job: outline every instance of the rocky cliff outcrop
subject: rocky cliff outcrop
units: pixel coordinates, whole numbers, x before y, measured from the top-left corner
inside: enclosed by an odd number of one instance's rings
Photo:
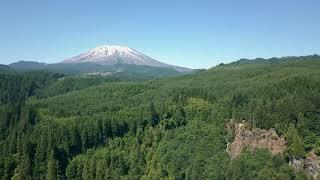
[[[309,177],[315,179],[319,179],[320,169],[320,160],[318,156],[313,152],[315,151],[312,151],[308,153],[305,159],[294,159],[290,160],[289,164],[294,168],[296,172],[301,171],[299,170],[304,170],[308,173]]]
[[[227,125],[228,131],[234,133],[234,139],[232,142],[228,142],[226,150],[232,159],[240,155],[243,150],[248,150],[252,152],[262,148],[267,149],[274,155],[278,154],[282,154],[285,150],[287,146],[286,147],[286,142],[284,138],[279,136],[274,129],[267,130],[258,128],[252,127],[244,121],[240,123],[235,123],[232,119]],[[296,172],[303,170],[307,172],[310,179],[320,179],[320,157],[315,154],[314,151],[310,151],[305,158],[297,159],[294,158],[289,161],[289,164],[294,168]]]
[[[264,148],[265,149],[269,149],[272,154],[278,154],[283,153],[286,147],[286,142],[284,138],[283,137],[279,137],[274,129],[267,130],[256,128],[251,127],[246,123],[245,122],[239,123],[234,123],[232,120],[228,125],[228,129],[234,131],[235,135],[234,141],[230,143],[228,143],[227,150],[231,158],[235,158],[236,157],[245,149],[246,149],[253,152],[258,149]]]

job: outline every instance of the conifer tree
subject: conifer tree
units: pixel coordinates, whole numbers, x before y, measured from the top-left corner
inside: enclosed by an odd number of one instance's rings
[[[291,158],[302,158],[305,154],[303,143],[303,142],[298,133],[298,131],[293,124],[290,124],[290,125],[286,134],[285,135],[287,142],[288,142],[287,153]]]
[[[150,118],[151,126],[153,126],[153,127],[157,125],[159,122],[159,116],[156,111],[154,105],[152,101],[150,104]]]
[[[50,156],[50,158],[47,164],[47,175],[46,179],[49,180],[57,180],[58,170],[58,163],[55,158],[54,155],[54,150],[52,150]]]

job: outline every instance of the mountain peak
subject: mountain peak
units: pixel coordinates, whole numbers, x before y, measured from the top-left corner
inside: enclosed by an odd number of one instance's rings
[[[123,52],[121,53],[129,53],[134,52],[134,50],[128,47],[116,45],[100,45],[102,46],[98,46],[90,50],[90,52],[99,53],[107,53],[107,55],[110,54],[119,53]]]
[[[144,65],[156,67],[163,67],[172,68],[178,71],[190,71],[190,69],[166,64],[151,58],[150,57],[131,48],[125,46],[113,45],[102,45],[94,48],[86,52],[65,60],[61,62],[64,63],[82,63],[86,62],[98,64],[103,65],[126,64],[135,65]]]

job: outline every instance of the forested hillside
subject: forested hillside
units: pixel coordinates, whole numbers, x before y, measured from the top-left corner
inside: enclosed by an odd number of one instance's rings
[[[48,64],[31,61],[19,61],[6,66],[0,67],[0,70],[5,67],[24,72],[29,71],[47,71],[55,73],[73,74],[96,73],[108,73],[113,74],[117,76],[125,74],[128,74],[132,76],[146,77],[151,78],[170,77],[182,75],[187,74],[192,74],[198,70],[193,70],[182,72],[180,72],[172,68],[166,67],[156,67],[144,65],[123,64],[105,65],[99,65],[99,64],[84,62],[86,63],[62,63]]]
[[[155,179],[308,179],[308,174],[302,170],[297,172],[287,163],[293,159],[304,158],[310,150],[320,155],[320,56],[304,56],[262,61],[244,61],[218,66],[196,74],[179,77],[142,81],[122,79],[105,79],[82,77],[65,77],[60,74],[39,72],[11,74],[1,73],[0,78],[0,123],[1,127],[0,146],[0,178],[5,179]],[[226,125],[230,120],[245,121],[263,129],[275,128],[276,132],[287,140],[287,150],[281,155],[272,155],[266,148],[253,153],[245,151],[238,157],[231,160],[226,151],[227,145],[235,136],[227,132]]]

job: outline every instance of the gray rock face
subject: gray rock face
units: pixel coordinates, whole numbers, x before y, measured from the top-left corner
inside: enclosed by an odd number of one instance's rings
[[[295,170],[297,172],[301,170],[305,170],[308,174],[310,176],[314,179],[316,179],[319,177],[320,171],[320,161],[318,156],[312,151],[306,155],[308,156],[304,159],[292,159],[289,163]]]
[[[304,160],[302,159],[293,159],[289,162],[289,166],[290,164],[295,170],[297,172],[304,169]]]

